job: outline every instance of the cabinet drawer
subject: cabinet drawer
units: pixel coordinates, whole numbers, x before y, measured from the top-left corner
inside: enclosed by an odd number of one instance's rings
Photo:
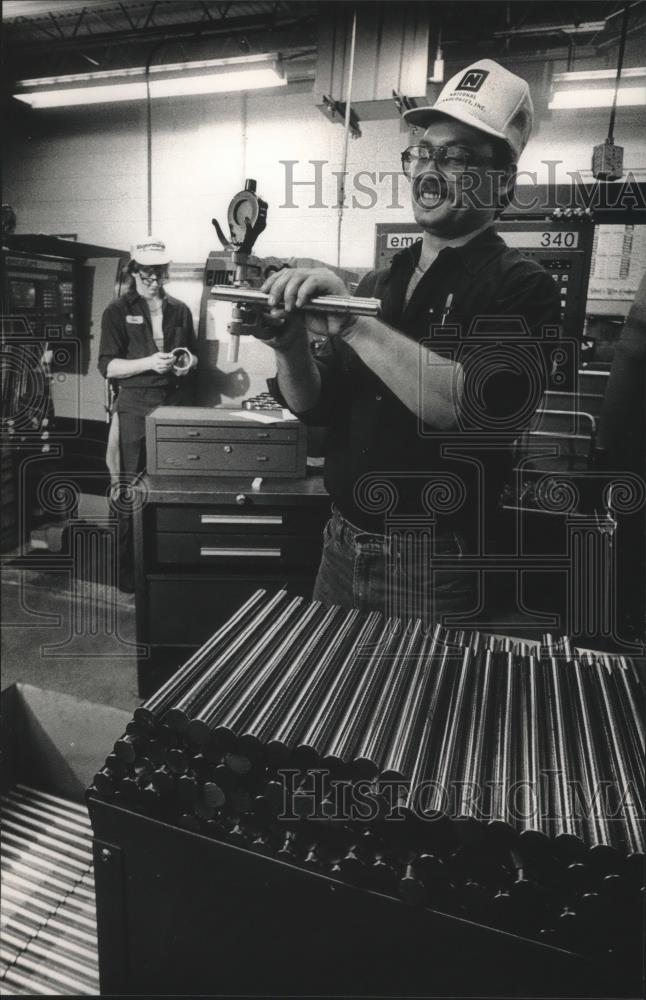
[[[160,532],[156,540],[156,560],[160,564],[203,566],[217,565],[262,566],[317,566],[320,558],[322,538],[309,537],[276,536],[261,534],[251,537],[247,534],[216,534]]]
[[[214,474],[231,475],[238,473],[251,474],[257,470],[257,475],[293,474],[297,468],[297,447],[289,444],[236,443],[232,444],[215,442],[158,441],[157,446],[157,463],[159,471],[207,471]]]
[[[289,428],[266,426],[257,427],[252,425],[246,426],[201,426],[171,425],[157,424],[156,433],[158,442],[180,440],[188,442],[196,441],[247,442],[259,442],[281,443],[294,442],[298,440],[299,432],[296,427]]]
[[[203,534],[220,534],[239,533],[275,535],[310,535],[319,539],[328,516],[327,503],[322,509],[308,510],[293,508],[278,509],[270,507],[239,507],[234,505],[227,507],[186,507],[169,505],[157,509],[155,513],[156,532],[197,532]]]

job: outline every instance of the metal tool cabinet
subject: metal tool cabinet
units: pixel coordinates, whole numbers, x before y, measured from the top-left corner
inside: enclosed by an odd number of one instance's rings
[[[224,622],[247,597],[261,586],[271,592],[285,586],[289,592],[310,597],[321,554],[323,527],[329,512],[329,500],[319,476],[288,480],[267,479],[254,491],[251,478],[207,479],[149,476],[139,481],[135,517],[135,562],[137,641],[142,646],[138,659],[138,686],[142,697],[151,692]]]

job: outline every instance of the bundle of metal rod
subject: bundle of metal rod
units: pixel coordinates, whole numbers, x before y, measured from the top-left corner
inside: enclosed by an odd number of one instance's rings
[[[18,784],[0,799],[0,813],[3,827],[2,870],[2,940],[0,948],[0,988],[4,993],[42,995],[97,995],[99,989],[96,923],[90,825],[85,809],[75,804]]]
[[[381,616],[258,592],[139,710],[94,780],[90,796],[363,886],[502,927],[512,927],[571,948],[617,948],[618,931],[639,905],[644,855],[643,814],[644,681],[640,665],[631,659],[577,650],[569,638],[544,635],[540,644],[436,627],[426,631],[421,621],[383,620]]]

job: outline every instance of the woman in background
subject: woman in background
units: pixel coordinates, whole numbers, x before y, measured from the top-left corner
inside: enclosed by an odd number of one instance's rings
[[[133,244],[128,269],[132,282],[125,294],[109,304],[103,314],[98,367],[104,377],[114,382],[118,391],[110,434],[113,450],[118,436],[119,490],[127,489],[145,469],[145,416],[160,405],[190,405],[193,401],[193,379],[186,377],[197,367],[196,342],[191,312],[186,304],[166,294],[163,285],[167,281],[170,259],[165,243],[154,237],[148,236]],[[123,590],[134,591],[132,528],[132,516],[121,509],[119,516],[119,585]]]

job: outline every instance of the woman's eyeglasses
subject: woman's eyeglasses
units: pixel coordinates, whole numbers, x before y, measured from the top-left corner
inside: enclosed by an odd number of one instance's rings
[[[480,166],[492,162],[492,158],[480,156],[471,150],[458,145],[429,146],[415,145],[408,148],[401,153],[402,170],[409,179],[416,170],[419,164],[427,165],[432,163],[446,174],[460,174],[475,166]]]
[[[136,272],[144,284],[151,285],[156,281],[159,285],[168,279],[168,269],[165,267],[161,267],[145,268],[139,267]]]

